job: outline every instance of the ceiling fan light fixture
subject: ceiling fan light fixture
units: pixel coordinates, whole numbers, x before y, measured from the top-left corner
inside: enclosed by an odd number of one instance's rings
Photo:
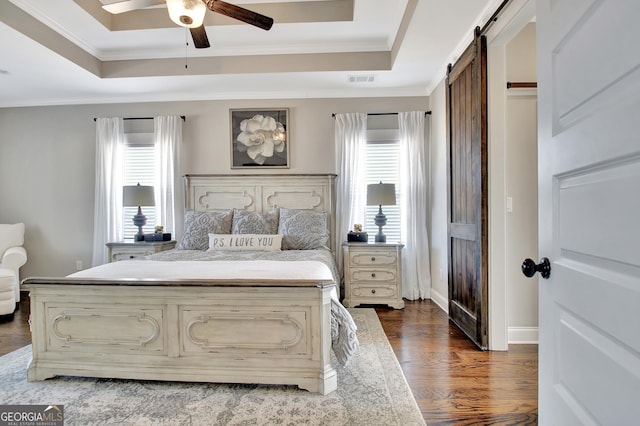
[[[169,15],[172,21],[178,25],[189,28],[196,28],[202,26],[207,8],[205,3],[201,0],[166,0]]]

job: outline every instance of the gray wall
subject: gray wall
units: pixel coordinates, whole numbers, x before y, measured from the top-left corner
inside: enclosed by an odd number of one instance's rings
[[[0,109],[0,223],[25,222],[27,231],[25,246],[28,252],[28,262],[21,270],[21,276],[62,276],[75,272],[77,259],[86,267],[90,265],[92,248],[95,158],[95,117],[121,116],[132,117],[163,115],[186,115],[183,133],[183,174],[217,173],[242,173],[247,171],[230,169],[229,108],[286,107],[290,109],[290,169],[277,169],[274,173],[335,173],[334,158],[334,120],[330,114],[342,112],[392,112],[428,109],[429,97],[407,97],[400,98],[295,99],[149,103],[37,107]],[[132,131],[150,124],[126,122]],[[371,121],[376,128],[376,120]]]

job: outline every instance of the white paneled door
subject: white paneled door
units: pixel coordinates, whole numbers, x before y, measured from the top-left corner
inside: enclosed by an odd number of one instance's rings
[[[640,422],[640,49],[637,42],[637,23],[640,18],[640,0],[537,0],[539,127],[539,217],[540,257],[548,257],[551,263],[550,277],[539,281],[540,324],[539,369],[539,424],[576,425],[581,424],[628,425]]]

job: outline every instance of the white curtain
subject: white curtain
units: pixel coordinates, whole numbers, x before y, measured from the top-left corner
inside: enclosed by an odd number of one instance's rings
[[[110,241],[119,241],[123,239],[123,228],[122,219],[123,206],[122,163],[124,147],[124,130],[123,119],[118,117],[110,118],[96,118],[96,127],[95,188],[94,213],[94,227],[92,267],[108,262],[108,252],[105,244]]]
[[[182,232],[183,200],[181,177],[181,157],[180,153],[182,142],[182,118],[178,116],[156,116],[154,120],[154,134],[155,156],[157,160],[157,170],[158,184],[155,189],[156,202],[157,222],[164,226],[164,232],[171,233],[175,240],[177,232]]]
[[[341,276],[343,269],[343,257],[341,243],[346,240],[346,233],[352,229],[355,223],[364,224],[364,215],[366,203],[365,168],[364,159],[367,134],[367,114],[363,113],[335,114],[335,152],[337,177],[336,182],[336,233],[334,237],[337,263]]]
[[[401,227],[405,245],[402,256],[403,270],[403,297],[410,300],[430,298],[431,280],[430,276],[429,243],[427,228],[427,217],[429,193],[429,189],[427,185],[428,165],[425,153],[425,111],[413,111],[411,112],[402,112],[398,114],[399,122],[401,177],[401,210],[403,217]]]

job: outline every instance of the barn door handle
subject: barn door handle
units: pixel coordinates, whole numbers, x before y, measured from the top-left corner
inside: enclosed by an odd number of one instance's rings
[[[529,258],[525,259],[521,266],[523,274],[527,277],[533,277],[536,272],[540,272],[541,275],[544,279],[548,279],[550,275],[551,267],[549,260],[545,256],[540,260],[540,264],[536,264],[533,260]]]

